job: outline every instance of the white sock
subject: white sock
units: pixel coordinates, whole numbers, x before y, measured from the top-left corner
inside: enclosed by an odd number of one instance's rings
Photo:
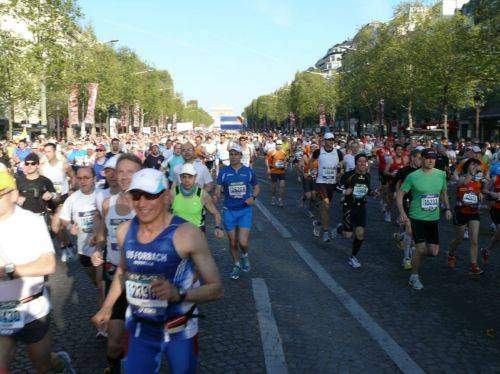
[[[248,257],[248,253],[246,253],[242,254],[243,259],[244,258],[247,258]]]
[[[240,267],[240,261],[236,261],[235,264],[235,266]]]

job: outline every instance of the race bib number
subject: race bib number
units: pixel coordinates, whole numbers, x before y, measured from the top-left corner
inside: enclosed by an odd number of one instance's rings
[[[149,275],[145,275],[130,273],[127,275],[126,286],[126,296],[128,303],[137,307],[148,308],[166,308],[168,305],[168,301],[164,300],[158,300],[151,287],[152,283],[157,280],[162,278],[161,276]]]
[[[242,198],[246,195],[247,191],[246,186],[244,183],[240,182],[241,183],[232,183],[230,184],[228,189],[229,195],[231,198]]]
[[[334,179],[336,175],[336,168],[332,167],[323,167],[323,177],[327,179]]]
[[[78,212],[79,222],[79,226],[82,232],[85,233],[91,233],[93,229],[95,210],[90,211]]]
[[[463,196],[462,200],[464,204],[469,205],[476,205],[478,202],[478,197],[476,194],[472,193],[465,193]]]
[[[285,162],[282,160],[276,160],[275,163],[275,168],[282,169],[285,167]]]
[[[353,189],[353,194],[355,198],[361,198],[365,197],[368,192],[368,188],[366,185],[362,184],[356,184]]]
[[[24,326],[24,314],[21,309],[19,304],[16,302],[0,302],[0,331],[12,331],[12,333],[23,328]]]
[[[116,237],[116,231],[118,226],[123,222],[128,221],[127,219],[116,218],[112,218],[111,220],[110,218],[110,233],[109,231],[110,238],[115,239]]]
[[[421,209],[425,211],[433,211],[439,207],[439,195],[422,195],[421,198]]]

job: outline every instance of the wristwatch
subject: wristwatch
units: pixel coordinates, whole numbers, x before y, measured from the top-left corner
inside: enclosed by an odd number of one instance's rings
[[[14,277],[15,266],[13,263],[9,263],[4,266],[4,268],[7,278],[11,280],[15,278]]]
[[[187,295],[187,290],[180,288],[178,288],[179,301],[178,302],[180,303],[184,301]]]

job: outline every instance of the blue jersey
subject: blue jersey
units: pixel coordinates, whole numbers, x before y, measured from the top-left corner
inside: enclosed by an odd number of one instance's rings
[[[494,178],[495,176],[500,175],[500,161],[497,161],[490,165],[490,171],[489,169],[490,178]]]
[[[198,282],[195,282],[195,267],[191,259],[184,259],[180,258],[174,245],[173,238],[175,232],[179,226],[187,221],[174,215],[170,225],[151,242],[143,244],[136,239],[139,225],[137,218],[132,219],[129,229],[125,238],[124,247],[127,268],[126,285],[126,292],[130,310],[134,316],[156,323],[162,323],[172,318],[186,314],[193,306],[193,302],[171,303],[157,299],[151,291],[151,283],[160,277],[165,279],[178,288],[187,289],[198,286]],[[197,334],[197,319],[189,319],[186,328],[178,333],[173,334],[169,337],[173,340],[190,338]]]
[[[224,201],[224,207],[231,210],[236,210],[248,207],[248,205],[244,202],[253,195],[253,187],[257,185],[257,179],[253,170],[249,167],[243,166],[236,171],[229,165],[220,170],[217,180],[217,184],[222,186],[223,188],[225,200]]]

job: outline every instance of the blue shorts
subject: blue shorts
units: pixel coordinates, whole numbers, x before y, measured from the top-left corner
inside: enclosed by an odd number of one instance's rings
[[[196,374],[198,366],[198,335],[191,338],[179,340],[170,340],[167,344],[164,340],[163,329],[140,323],[134,320],[128,320],[127,327],[130,333],[128,352],[125,361],[125,373],[131,374],[154,373],[158,373],[161,366],[162,356],[165,354],[171,374]]]
[[[253,206],[249,206],[241,209],[232,210],[224,208],[222,212],[222,220],[224,227],[225,231],[231,231],[237,227],[242,228],[246,228],[250,229],[252,225],[253,215]]]

